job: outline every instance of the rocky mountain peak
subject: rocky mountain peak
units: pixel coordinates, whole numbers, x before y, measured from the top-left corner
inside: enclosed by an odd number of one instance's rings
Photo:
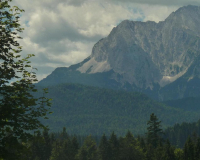
[[[188,82],[197,81],[200,76],[199,66],[200,56],[200,7],[189,5],[181,8],[169,15],[165,20],[158,23],[150,21],[144,22],[124,20],[119,25],[112,29],[109,35],[95,44],[92,50],[92,54],[88,58],[82,62],[66,69],[67,74],[70,74],[70,78],[69,82],[76,80],[76,81],[87,85],[92,83],[98,86],[109,86],[120,88],[131,88],[138,91],[151,90],[151,93],[156,90],[157,94],[159,94],[155,88],[160,89],[165,88],[171,84],[172,89],[177,88],[178,93],[180,89],[179,82],[183,82],[186,87]],[[180,91],[181,95],[178,97],[183,97],[185,93]],[[82,74],[85,79],[83,83],[81,78]],[[178,80],[183,77],[182,81]],[[166,98],[170,96],[166,94]],[[169,89],[166,89],[168,94]]]
[[[118,74],[122,75],[121,83],[127,82],[131,84],[135,84],[139,87],[151,88],[153,83],[158,83],[163,86],[175,80],[184,74],[195,58],[190,54],[192,54],[196,54],[199,49],[198,42],[194,42],[200,32],[200,7],[194,6],[187,6],[179,9],[171,14],[165,21],[157,23],[151,21],[143,22],[124,20],[116,27],[115,27],[107,37],[99,41],[94,47],[90,56],[91,60],[81,66],[78,70],[83,73],[89,73],[91,74],[99,72],[105,72],[112,69]],[[189,54],[188,55],[188,51],[193,53]]]
[[[195,6],[190,5],[179,8],[177,11],[176,11],[171,14],[170,15],[166,20],[166,23],[168,23],[173,27],[175,27],[180,28],[180,27],[189,31],[189,30],[195,33],[196,34],[200,35],[200,27],[198,26],[200,23],[200,8],[199,6]]]

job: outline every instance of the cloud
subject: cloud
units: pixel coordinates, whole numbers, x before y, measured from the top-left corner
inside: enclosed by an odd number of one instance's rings
[[[177,6],[192,5],[200,5],[200,1],[198,0],[122,0],[124,1],[118,0],[110,0],[110,2],[117,3],[115,2],[126,3],[136,3],[143,4],[156,5],[171,6]]]
[[[60,12],[63,19],[73,26],[73,28],[76,28],[78,32],[79,33],[84,36],[88,37],[92,37],[96,35],[105,36],[107,36],[111,29],[115,26],[117,21],[127,19],[132,19],[136,18],[141,15],[131,13],[130,11],[125,8],[118,5],[116,5],[108,3],[103,3],[88,1],[83,4],[83,5],[78,7],[76,6],[70,6],[66,4],[65,5],[61,4],[60,3],[58,7]],[[69,15],[71,16],[66,16]]]
[[[143,21],[156,21],[154,22],[164,21],[172,12],[177,10],[179,8],[175,6],[170,7],[164,6],[152,5],[154,6],[143,4],[145,5],[140,5],[141,10],[143,11],[144,17]]]

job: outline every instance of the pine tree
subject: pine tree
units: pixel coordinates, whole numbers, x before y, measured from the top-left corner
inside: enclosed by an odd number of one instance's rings
[[[33,160],[36,159],[36,158],[41,160],[44,159],[44,143],[45,143],[40,131],[38,131],[38,132],[34,134],[33,140],[32,140],[30,148],[31,150],[32,155],[31,153],[31,158],[29,159]]]
[[[45,160],[49,160],[50,156],[51,156],[52,146],[51,140],[47,129],[46,128],[43,132],[44,144],[44,157],[43,155],[44,159]]]
[[[118,160],[119,158],[120,152],[119,154],[120,148],[119,142],[117,138],[117,137],[114,132],[113,132],[110,137],[109,142],[109,154],[110,160]]]
[[[184,146],[184,159],[187,160],[194,160],[195,155],[193,154],[195,153],[194,150],[195,152],[194,144],[189,136]]]
[[[175,148],[172,147],[168,139],[166,142],[166,143],[163,148],[163,155],[162,159],[165,160],[176,160],[176,158],[174,152]]]
[[[120,160],[133,160],[138,159],[143,160],[145,156],[142,149],[139,145],[139,141],[136,140],[130,131],[128,131],[125,137],[121,139],[120,144]]]
[[[63,152],[62,143],[61,144],[60,140],[56,140],[53,144],[52,149],[50,160],[64,160]]]
[[[72,156],[71,160],[75,160],[76,155],[78,154],[79,146],[78,142],[76,137],[74,136],[71,141],[71,158]]]
[[[200,160],[200,137],[199,139],[198,137],[197,142],[195,146],[195,160]]]
[[[97,147],[96,143],[92,137],[91,135],[87,137],[84,142],[82,147],[79,150],[79,152],[77,156],[78,160],[97,160],[98,158]]]
[[[158,119],[154,113],[153,112],[150,116],[150,120],[147,123],[148,127],[147,128],[147,134],[146,132],[147,138],[147,143],[152,145],[155,149],[160,144],[162,140],[161,136],[163,133],[163,131],[161,127],[161,121],[158,121]]]
[[[100,160],[109,160],[110,159],[109,156],[109,151],[108,153],[109,149],[109,146],[107,138],[105,134],[103,134],[103,136],[101,138],[99,146],[99,151],[98,149],[99,153]]]

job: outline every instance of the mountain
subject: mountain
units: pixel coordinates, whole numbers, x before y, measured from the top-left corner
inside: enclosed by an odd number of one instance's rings
[[[134,93],[123,91],[119,91],[94,87],[75,84],[62,84],[54,86],[49,86],[49,92],[47,96],[53,98],[51,112],[52,110],[53,114],[49,115],[49,119],[43,121],[44,124],[49,125],[50,131],[60,131],[62,127],[66,127],[68,134],[90,135],[89,134],[101,136],[104,132],[109,136],[113,131],[119,135],[125,135],[128,130],[129,130],[135,134],[142,134],[146,132],[147,122],[151,113],[155,113],[162,122],[162,127],[164,128],[184,121],[189,122],[197,121],[199,119],[200,113],[195,111],[190,111],[184,110],[180,108],[173,108],[164,104],[155,101],[151,99],[145,95],[141,93]],[[38,87],[39,91],[42,88]]]
[[[200,59],[200,7],[188,5],[190,6],[180,7],[176,12],[171,13],[165,20],[158,23],[150,21],[144,22],[124,20],[118,26],[114,28],[108,36],[102,39],[94,45],[91,55],[82,62],[68,67],[63,67],[55,69],[49,76],[39,82],[39,85],[54,85],[62,83],[77,83],[101,87],[116,89],[124,89],[130,91],[136,91],[145,93],[155,99],[164,100],[176,99],[191,96],[200,96],[200,69],[199,65]]]
[[[198,97],[187,97],[187,98],[172,100],[167,101],[163,101],[162,103],[168,106],[170,106],[174,108],[181,109],[185,111],[187,111],[200,112],[200,105],[199,107],[200,102],[200,98]]]

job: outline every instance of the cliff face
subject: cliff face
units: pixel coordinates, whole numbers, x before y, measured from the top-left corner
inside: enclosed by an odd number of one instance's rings
[[[127,83],[138,91],[139,90],[150,90],[155,93],[155,86],[159,85],[161,90],[181,78],[187,79],[185,83],[196,77],[200,79],[200,72],[198,66],[200,61],[196,61],[200,55],[200,7],[194,6],[187,6],[181,8],[169,15],[169,17],[164,21],[157,23],[149,21],[147,22],[137,22],[125,20],[115,27],[107,37],[99,41],[93,48],[91,56],[81,63],[75,66],[73,72],[78,72],[81,74],[93,75],[103,73],[112,72],[107,79],[111,79],[123,87]],[[69,72],[70,67],[65,71]]]
[[[89,61],[77,69],[82,73],[87,73],[91,74],[99,72],[105,72],[112,69],[117,73],[123,76],[120,83],[128,82],[135,85],[140,88],[152,88],[152,83],[159,83],[161,87],[172,82],[183,75],[193,63],[195,59],[199,54],[200,47],[199,43],[200,29],[200,7],[194,6],[186,6],[188,7],[183,7],[170,15],[165,21],[157,23],[153,22],[137,22],[125,20],[115,28],[111,32],[109,36],[99,41],[94,47]]]

